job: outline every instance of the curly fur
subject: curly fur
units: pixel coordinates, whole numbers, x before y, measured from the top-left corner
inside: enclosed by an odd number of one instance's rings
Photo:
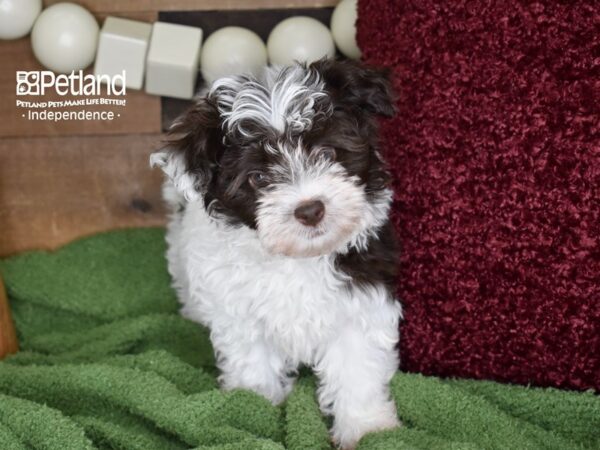
[[[351,449],[366,432],[399,425],[388,384],[398,365],[396,349],[401,308],[392,291],[396,261],[388,215],[391,198],[385,166],[378,152],[376,116],[394,113],[388,80],[378,71],[352,63],[320,61],[307,67],[269,68],[259,77],[241,75],[220,80],[172,127],[168,147],[152,156],[152,163],[161,167],[167,175],[164,191],[173,211],[167,236],[169,269],[182,304],[182,314],[210,328],[224,389],[248,388],[276,403],[283,401],[293,385],[295,372],[301,364],[312,366],[320,380],[319,401],[323,412],[334,416],[332,434],[336,443]],[[324,205],[324,217],[316,224],[308,226],[295,219],[295,209],[303,202],[317,200]]]

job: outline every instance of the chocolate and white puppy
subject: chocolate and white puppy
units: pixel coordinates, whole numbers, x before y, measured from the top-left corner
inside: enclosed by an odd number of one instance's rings
[[[333,439],[340,446],[351,449],[366,432],[393,427],[400,423],[387,385],[399,365],[396,348],[401,307],[394,297],[396,259],[388,213],[392,196],[385,167],[378,149],[377,115],[392,116],[394,109],[389,82],[381,72],[356,63],[322,60],[312,64],[281,68],[266,68],[260,77],[241,75],[218,80],[171,128],[169,145],[151,156],[152,164],[160,166],[168,176],[164,191],[173,211],[167,235],[169,268],[186,316],[209,327],[221,374],[220,381],[224,389],[244,388],[253,390],[276,404],[283,401],[291,390],[298,365],[310,365],[320,380],[318,395],[323,412],[334,416]]]

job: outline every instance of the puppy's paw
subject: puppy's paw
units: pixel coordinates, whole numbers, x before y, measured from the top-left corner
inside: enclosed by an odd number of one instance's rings
[[[402,425],[398,418],[394,404],[390,402],[378,409],[365,414],[347,415],[344,417],[336,417],[332,431],[332,437],[335,444],[342,450],[354,450],[362,437],[367,433],[379,431],[398,427]]]

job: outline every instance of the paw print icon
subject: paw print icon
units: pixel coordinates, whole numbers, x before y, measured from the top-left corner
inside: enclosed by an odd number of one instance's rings
[[[23,95],[39,95],[40,91],[40,79],[39,72],[17,71],[17,78],[16,93],[18,96]]]

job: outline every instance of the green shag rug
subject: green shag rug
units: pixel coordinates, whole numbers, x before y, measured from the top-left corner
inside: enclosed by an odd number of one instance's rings
[[[140,229],[103,234],[76,242],[54,253],[28,253],[0,262],[21,344],[21,352],[0,363],[0,449],[154,449],[269,450],[282,449],[307,450],[330,449],[326,420],[321,416],[315,399],[315,379],[305,372],[284,406],[276,407],[249,391],[222,392],[217,389],[215,368],[207,330],[178,316],[176,298],[169,285],[164,258],[164,230]],[[444,380],[399,372],[392,381],[392,391],[405,426],[400,429],[371,434],[362,439],[359,450],[424,449],[600,449],[600,398],[594,394],[530,388],[467,380]]]

